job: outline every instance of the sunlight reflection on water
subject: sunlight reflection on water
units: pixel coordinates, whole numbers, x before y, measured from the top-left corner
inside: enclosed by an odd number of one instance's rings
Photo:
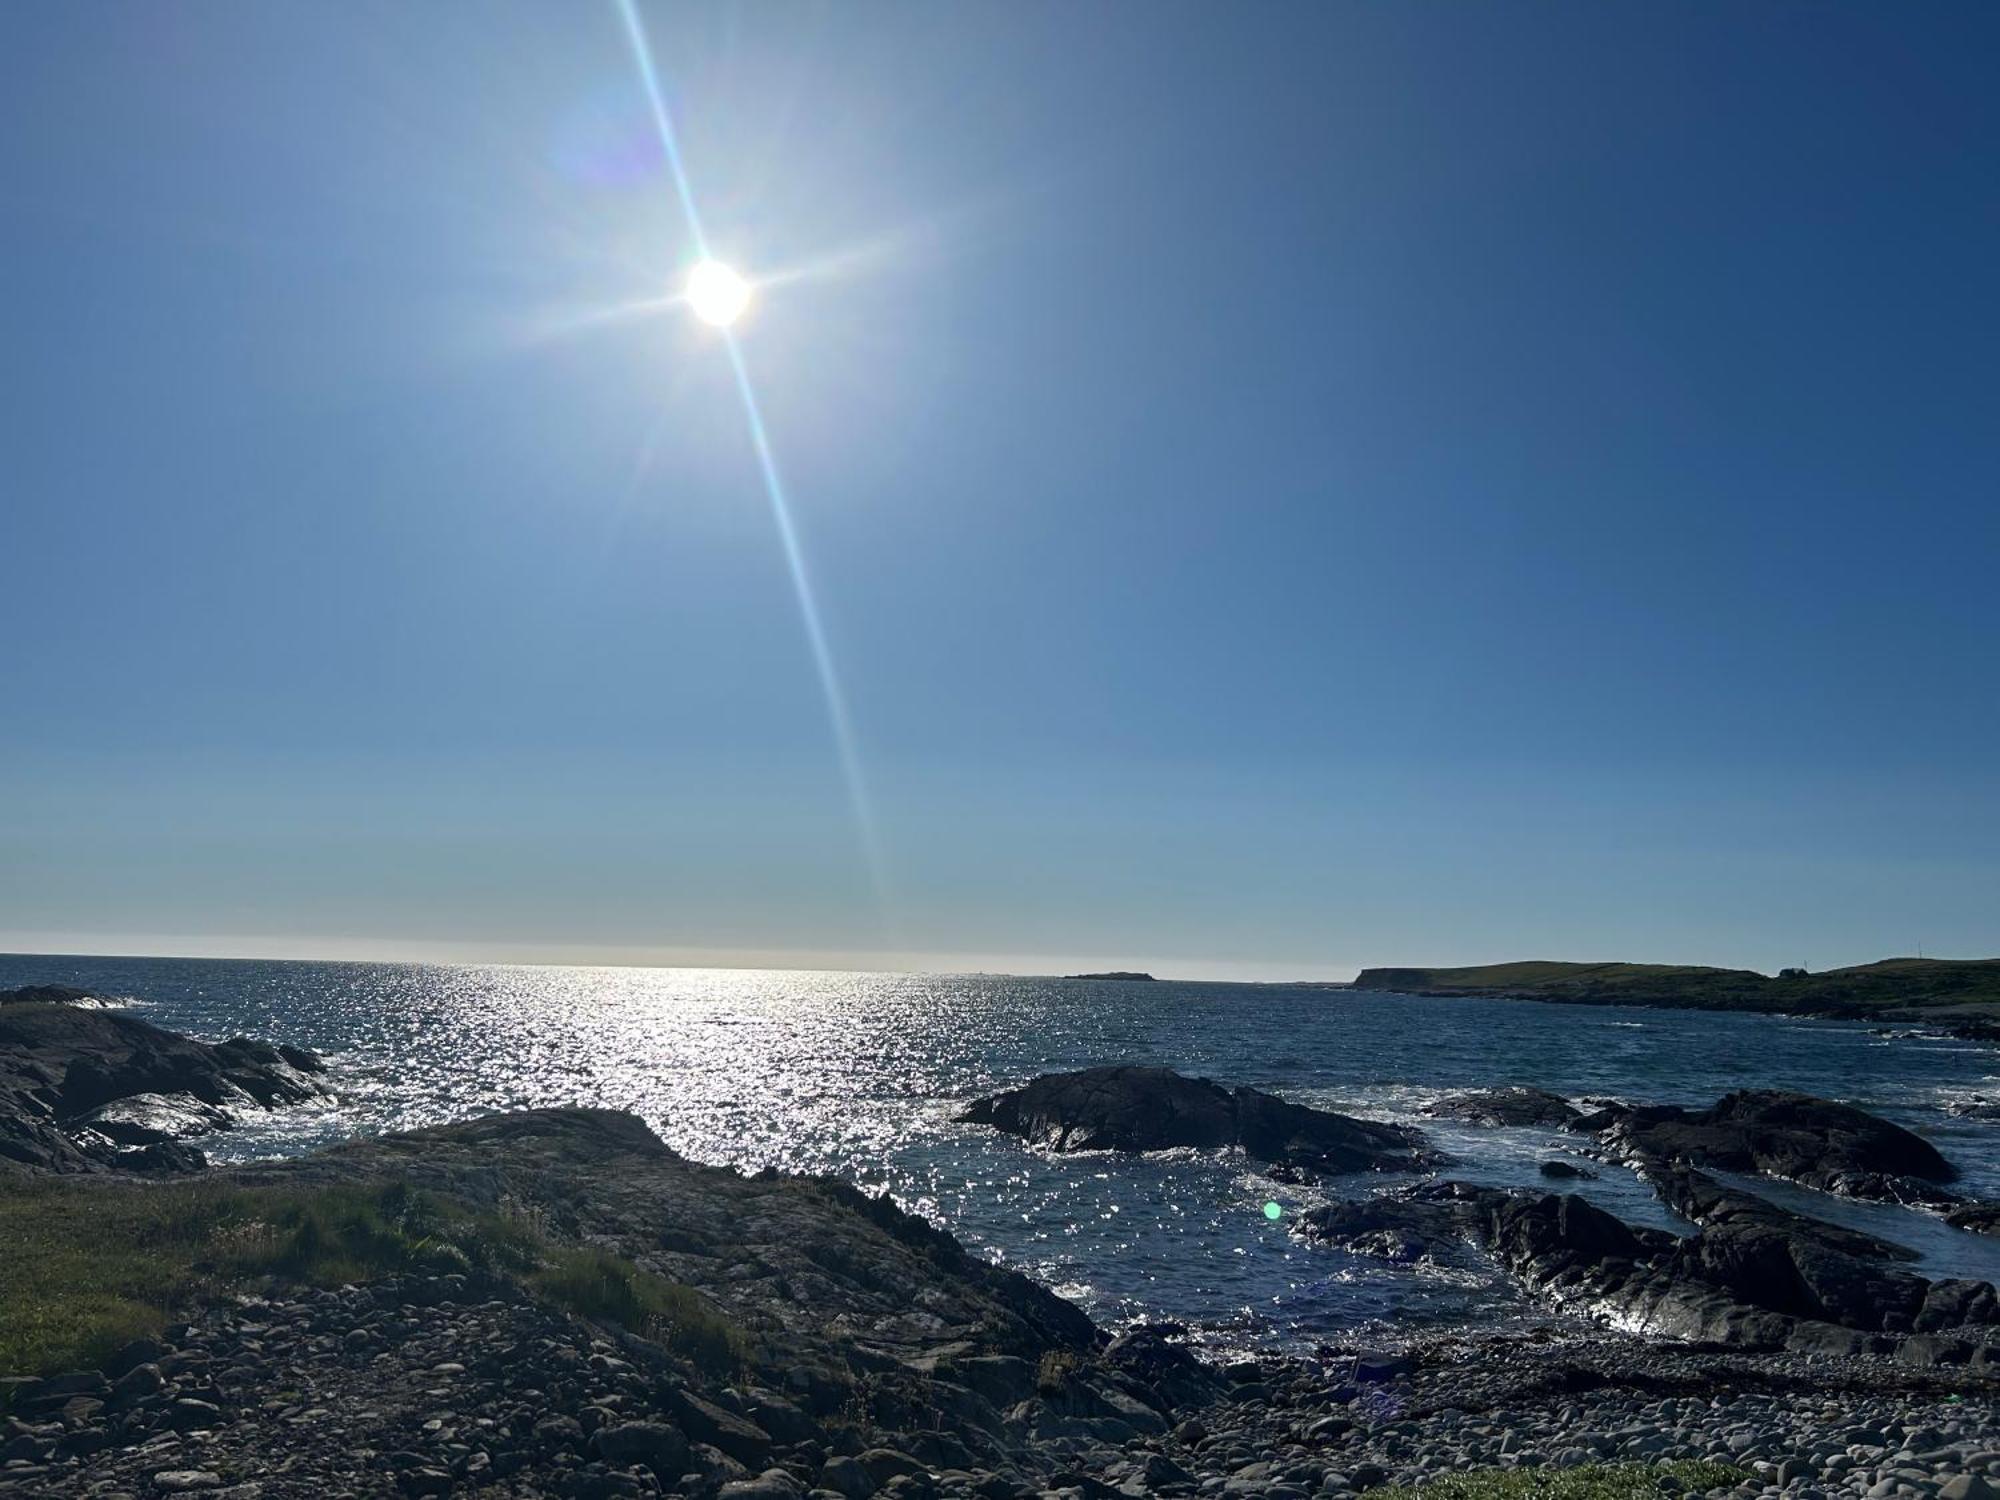
[[[1483,1273],[1392,1268],[1299,1243],[1288,1225],[1321,1191],[1274,1183],[1241,1159],[1188,1151],[1142,1158],[1050,1157],[954,1117],[976,1093],[1047,1070],[1109,1062],[1155,1062],[1373,1117],[1415,1120],[1427,1100],[1466,1088],[1518,1081],[1566,1093],[1705,1103],[1730,1088],[1771,1084],[1846,1098],[1926,1131],[1968,1171],[1968,1191],[2000,1196],[2000,1124],[1947,1117],[1945,1102],[1995,1090],[1995,1053],[1912,1039],[1884,1049],[1868,1028],[1750,1016],[1698,1016],[1274,987],[835,973],[0,958],[0,984],[59,981],[147,999],[149,1021],[213,1039],[250,1032],[328,1053],[341,1106],[268,1117],[210,1145],[221,1158],[294,1151],[346,1134],[410,1128],[493,1110],[577,1104],[632,1110],[689,1158],[743,1168],[829,1173],[891,1195],[991,1257],[1028,1271],[1109,1320],[1145,1313],[1190,1320],[1222,1342],[1303,1341],[1377,1321],[1450,1321],[1518,1305],[1511,1290]],[[1422,1124],[1472,1181],[1539,1184],[1538,1162],[1576,1147],[1557,1132]],[[1613,1167],[1577,1188],[1629,1218],[1662,1225],[1672,1220],[1631,1176]],[[1379,1177],[1340,1185],[1344,1192],[1384,1187]]]

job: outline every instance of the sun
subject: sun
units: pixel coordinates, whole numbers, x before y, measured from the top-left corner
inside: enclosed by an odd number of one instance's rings
[[[708,258],[696,264],[687,275],[685,297],[696,316],[711,326],[724,329],[737,321],[749,304],[753,290],[750,282],[727,264]]]

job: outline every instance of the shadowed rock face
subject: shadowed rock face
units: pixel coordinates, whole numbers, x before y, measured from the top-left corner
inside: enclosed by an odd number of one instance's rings
[[[128,1170],[182,1170],[203,1165],[199,1152],[172,1143],[207,1129],[226,1128],[231,1109],[294,1105],[325,1096],[325,1090],[306,1074],[320,1065],[311,1054],[239,1037],[215,1046],[163,1030],[123,1012],[45,1001],[22,1001],[0,1007],[0,1161],[53,1171]]]
[[[1878,1200],[1937,1204],[1954,1200],[1934,1185],[1955,1179],[1957,1171],[1927,1142],[1910,1131],[1852,1107],[1797,1093],[1764,1090],[1733,1093],[1705,1111],[1669,1106],[1617,1107],[1580,1120],[1576,1128],[1597,1131],[1606,1143],[1636,1162],[1677,1162],[1716,1169],[1768,1175],[1837,1194]]]
[[[684,1160],[633,1115],[604,1110],[551,1109],[493,1116],[396,1135],[352,1141],[313,1155],[227,1169],[229,1180],[248,1183],[397,1181],[489,1207],[528,1202],[565,1233],[612,1246],[641,1265],[704,1291],[752,1330],[801,1339],[834,1338],[876,1350],[894,1363],[926,1353],[957,1359],[982,1354],[1036,1358],[1052,1349],[1094,1350],[1101,1336],[1084,1312],[1016,1272],[994,1267],[918,1217],[833,1178],[786,1176],[769,1169],[753,1176]]]
[[[1236,1146],[1260,1160],[1315,1173],[1423,1170],[1439,1162],[1415,1131],[1298,1105],[1252,1088],[1227,1089],[1207,1079],[1189,1078],[1165,1068],[1105,1067],[1040,1077],[1021,1087],[974,1102],[961,1117],[1060,1151],[1111,1150],[1141,1152],[1180,1147],[1212,1149]]]
[[[1430,1117],[1497,1126],[1565,1126],[1580,1117],[1581,1112],[1560,1096],[1533,1087],[1513,1086],[1445,1097],[1424,1107],[1424,1113]]]

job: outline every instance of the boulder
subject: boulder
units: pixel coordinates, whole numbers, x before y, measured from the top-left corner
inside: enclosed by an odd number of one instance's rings
[[[1425,1170],[1439,1162],[1414,1130],[1306,1107],[1248,1087],[1231,1090],[1209,1080],[1187,1077],[1167,1068],[1115,1066],[1038,1077],[1022,1087],[975,1101],[961,1116],[1058,1151],[1111,1150],[1142,1152],[1181,1147],[1204,1149],[1239,1147],[1258,1160],[1317,1173]]]
[[[654,1421],[631,1421],[607,1425],[594,1435],[592,1442],[599,1456],[616,1466],[625,1467],[642,1462],[658,1475],[677,1476],[684,1471],[689,1456],[689,1443],[684,1434],[670,1424]]]
[[[1595,1180],[1597,1175],[1594,1171],[1570,1162],[1558,1159],[1540,1161],[1538,1168],[1539,1174],[1545,1178],[1563,1180]]]

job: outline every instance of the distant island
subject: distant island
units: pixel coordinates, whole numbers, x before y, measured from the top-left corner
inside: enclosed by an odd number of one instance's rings
[[[1156,977],[1149,973],[1137,971],[1106,971],[1068,975],[1063,977],[1072,980],[1157,982]]]
[[[1784,969],[1775,978],[1752,970],[1680,965],[1531,961],[1460,967],[1390,967],[1363,969],[1354,982],[1355,988],[1447,996],[1483,996],[1564,1002],[1758,1012],[1955,1026],[2000,1037],[2000,959],[1964,960],[1892,958],[1868,964],[1813,973],[1801,968]]]

